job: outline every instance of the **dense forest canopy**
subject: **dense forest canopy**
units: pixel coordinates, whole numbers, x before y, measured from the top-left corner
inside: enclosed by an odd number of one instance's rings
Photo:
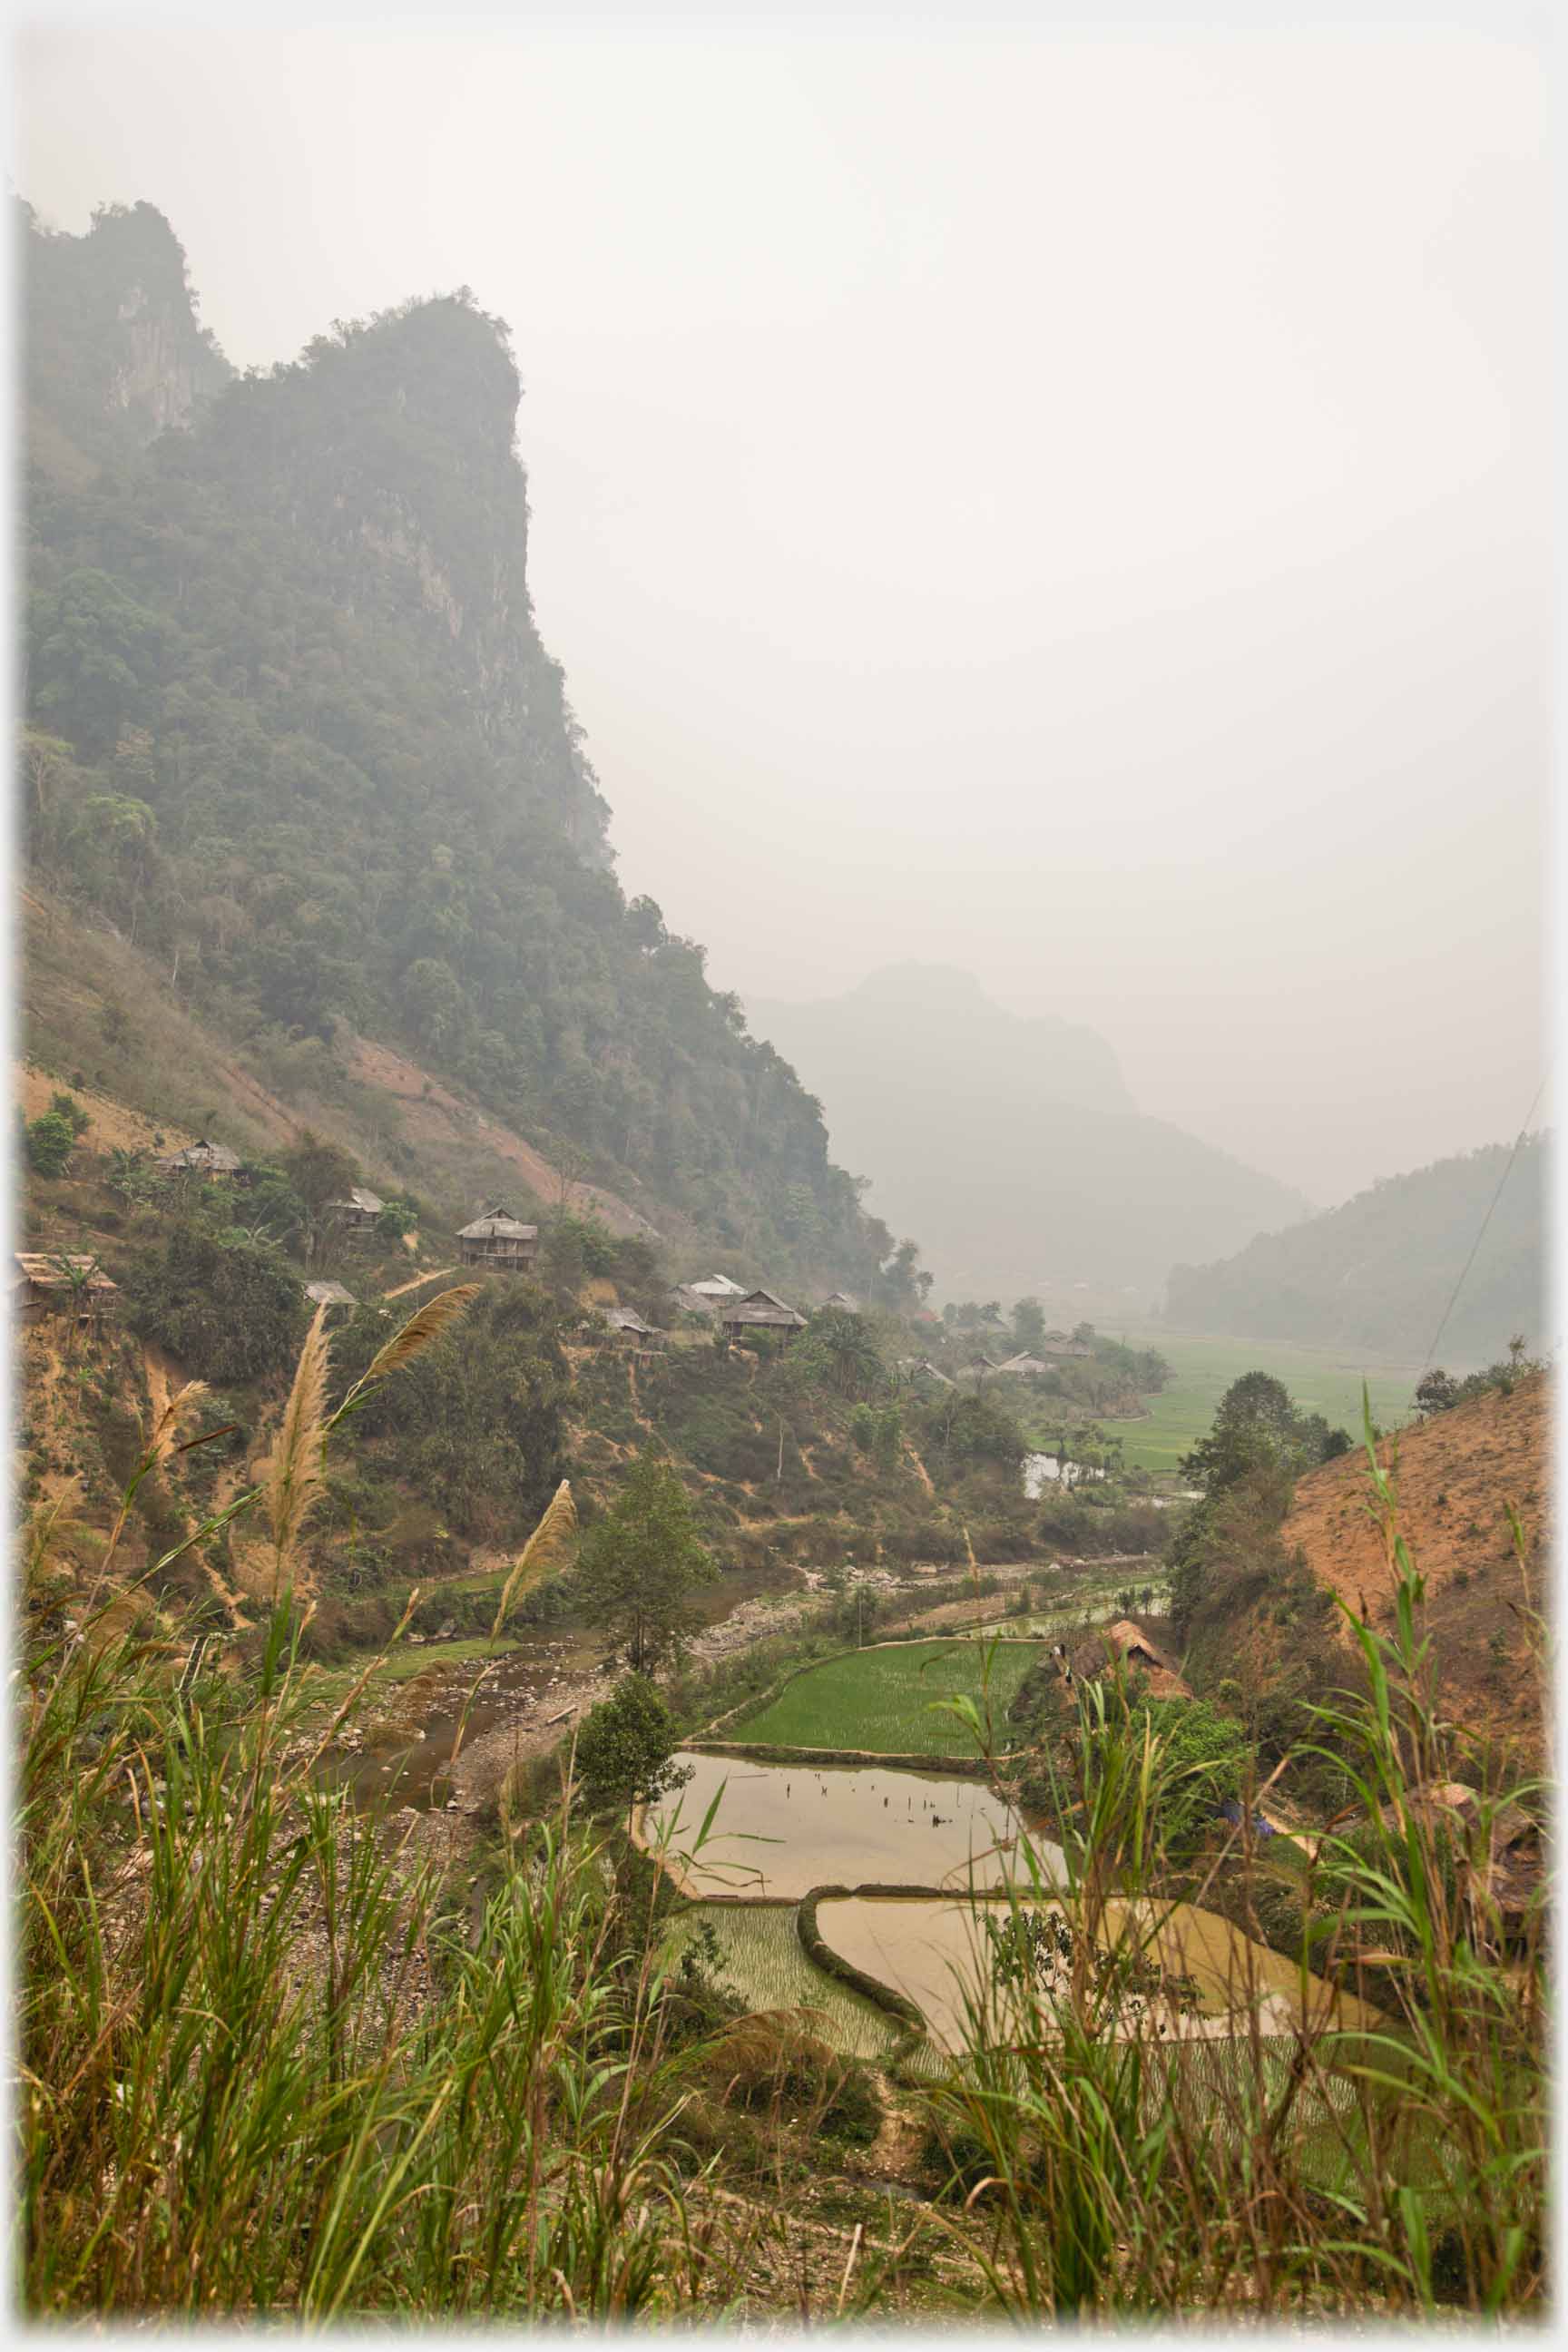
[[[187,1003],[225,1035],[375,1036],[463,1087],[545,1150],[612,1184],[626,1170],[718,1242],[770,1253],[774,1266],[869,1283],[893,1244],[829,1156],[821,1109],[777,1052],[749,1036],[740,1002],[708,984],[701,946],[669,933],[656,905],[624,892],[611,869],[606,805],[531,609],[526,572],[528,492],[513,435],[521,386],[505,322],[485,314],[468,289],[331,329],[292,363],[236,376],[196,324],[180,247],[160,214],[140,205],[100,213],[85,238],[46,233],[24,212],[29,418],[25,791],[29,851],[46,878],[167,959]]]
[[[1168,1286],[1167,1313],[1172,1323],[1190,1329],[1369,1349],[1393,1357],[1419,1358],[1432,1346],[1457,1285],[1464,1278],[1442,1331],[1443,1360],[1467,1367],[1492,1360],[1515,1332],[1533,1347],[1546,1340],[1543,1213],[1549,1139],[1527,1138],[1510,1169],[1509,1145],[1486,1147],[1375,1184],[1339,1207],[1287,1231],[1258,1236],[1237,1255],[1219,1264],[1173,1268]]]

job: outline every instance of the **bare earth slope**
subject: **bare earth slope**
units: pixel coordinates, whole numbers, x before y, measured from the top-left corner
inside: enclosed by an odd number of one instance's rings
[[[1546,1374],[1520,1381],[1508,1395],[1497,1390],[1382,1442],[1379,1460],[1395,1465],[1400,1527],[1427,1588],[1426,1621],[1447,1693],[1460,1719],[1480,1731],[1514,1739],[1531,1755],[1540,1753],[1542,1726],[1525,1612],[1546,1607],[1550,1572],[1551,1390]],[[1302,1551],[1315,1578],[1384,1630],[1392,1612],[1395,1580],[1380,1529],[1370,1513],[1365,1456],[1357,1450],[1301,1480],[1282,1534],[1288,1549]],[[1517,1559],[1507,1514],[1512,1505],[1525,1538],[1523,1564]]]
[[[240,1054],[204,1023],[201,993],[185,996],[151,960],[101,920],[93,920],[41,889],[27,895],[25,921],[24,1029],[30,1066],[19,1075],[24,1109],[29,1118],[47,1108],[52,1091],[69,1087],[94,1118],[93,1148],[149,1149],[156,1133],[173,1149],[205,1130],[245,1153],[270,1155],[294,1142],[306,1126],[353,1150],[372,1181],[388,1189],[406,1185],[471,1214],[484,1199],[504,1200],[521,1214],[531,1205],[592,1211],[616,1233],[684,1233],[686,1220],[656,1203],[652,1215],[552,1162],[535,1145],[395,1049],[343,1032],[341,1073],[319,1044],[276,1047],[265,1076],[245,1066]],[[111,1044],[104,1024],[111,1007],[121,1012],[124,1034]]]

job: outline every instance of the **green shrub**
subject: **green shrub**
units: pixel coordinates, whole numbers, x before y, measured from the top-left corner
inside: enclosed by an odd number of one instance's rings
[[[272,1245],[233,1232],[219,1232],[194,1220],[181,1222],[169,1233],[161,1252],[139,1263],[123,1285],[129,1320],[137,1333],[167,1348],[192,1373],[215,1383],[246,1382],[279,1373],[292,1362],[310,1319],[298,1273]]]
[[[58,1178],[64,1174],[69,1163],[77,1136],[70,1122],[58,1112],[51,1109],[26,1124],[25,1131],[25,1143],[27,1163],[34,1172],[47,1178]]]

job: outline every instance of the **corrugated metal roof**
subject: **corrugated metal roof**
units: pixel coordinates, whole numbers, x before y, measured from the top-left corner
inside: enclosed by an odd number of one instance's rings
[[[306,1295],[319,1305],[343,1305],[353,1306],[356,1302],[352,1293],[342,1284],[334,1280],[325,1279],[307,1283],[304,1286]]]
[[[329,1208],[334,1210],[352,1208],[367,1214],[379,1215],[385,1205],[382,1198],[367,1188],[351,1185],[344,1198],[329,1203]]]

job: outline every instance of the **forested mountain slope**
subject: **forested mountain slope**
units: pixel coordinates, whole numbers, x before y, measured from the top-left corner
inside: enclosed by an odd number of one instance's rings
[[[1173,1267],[1168,1286],[1167,1313],[1172,1323],[1189,1329],[1368,1349],[1393,1357],[1421,1359],[1431,1345],[1462,1273],[1463,1286],[1443,1328],[1439,1357],[1462,1370],[1497,1357],[1516,1331],[1534,1349],[1545,1343],[1544,1192],[1549,1158],[1546,1136],[1528,1139],[1509,1171],[1510,1146],[1491,1146],[1379,1182],[1335,1209],[1283,1232],[1262,1234],[1224,1263]],[[1468,1274],[1463,1273],[1495,1193],[1498,1201]]]
[[[49,234],[24,217],[28,415],[25,799],[34,874],[89,922],[105,920],[174,980],[181,1009],[245,1059],[310,1050],[316,1094],[365,1087],[362,1035],[392,1046],[529,1139],[544,1155],[798,1278],[807,1269],[863,1285],[891,1245],[829,1153],[820,1110],[772,1046],[750,1039],[739,1002],[709,987],[700,945],[670,935],[650,900],[626,898],[611,870],[606,807],[529,600],[526,478],[512,437],[521,386],[506,329],[463,290],[324,334],[295,362],[237,378],[196,325],[179,246],[160,214],[141,205],[100,215],[83,239]]]
[[[875,1176],[871,1202],[901,1227],[919,1233],[950,1293],[1006,1297],[1079,1283],[1152,1296],[1175,1259],[1237,1247],[1259,1230],[1303,1213],[1307,1204],[1289,1189],[1172,1125],[1139,1115],[1109,1045],[1091,1031],[1061,1022],[1021,1019],[992,1003],[968,973],[913,964],[878,973],[840,999],[812,1003],[752,1003],[752,1026],[772,1039],[823,1101],[841,1149]]]

